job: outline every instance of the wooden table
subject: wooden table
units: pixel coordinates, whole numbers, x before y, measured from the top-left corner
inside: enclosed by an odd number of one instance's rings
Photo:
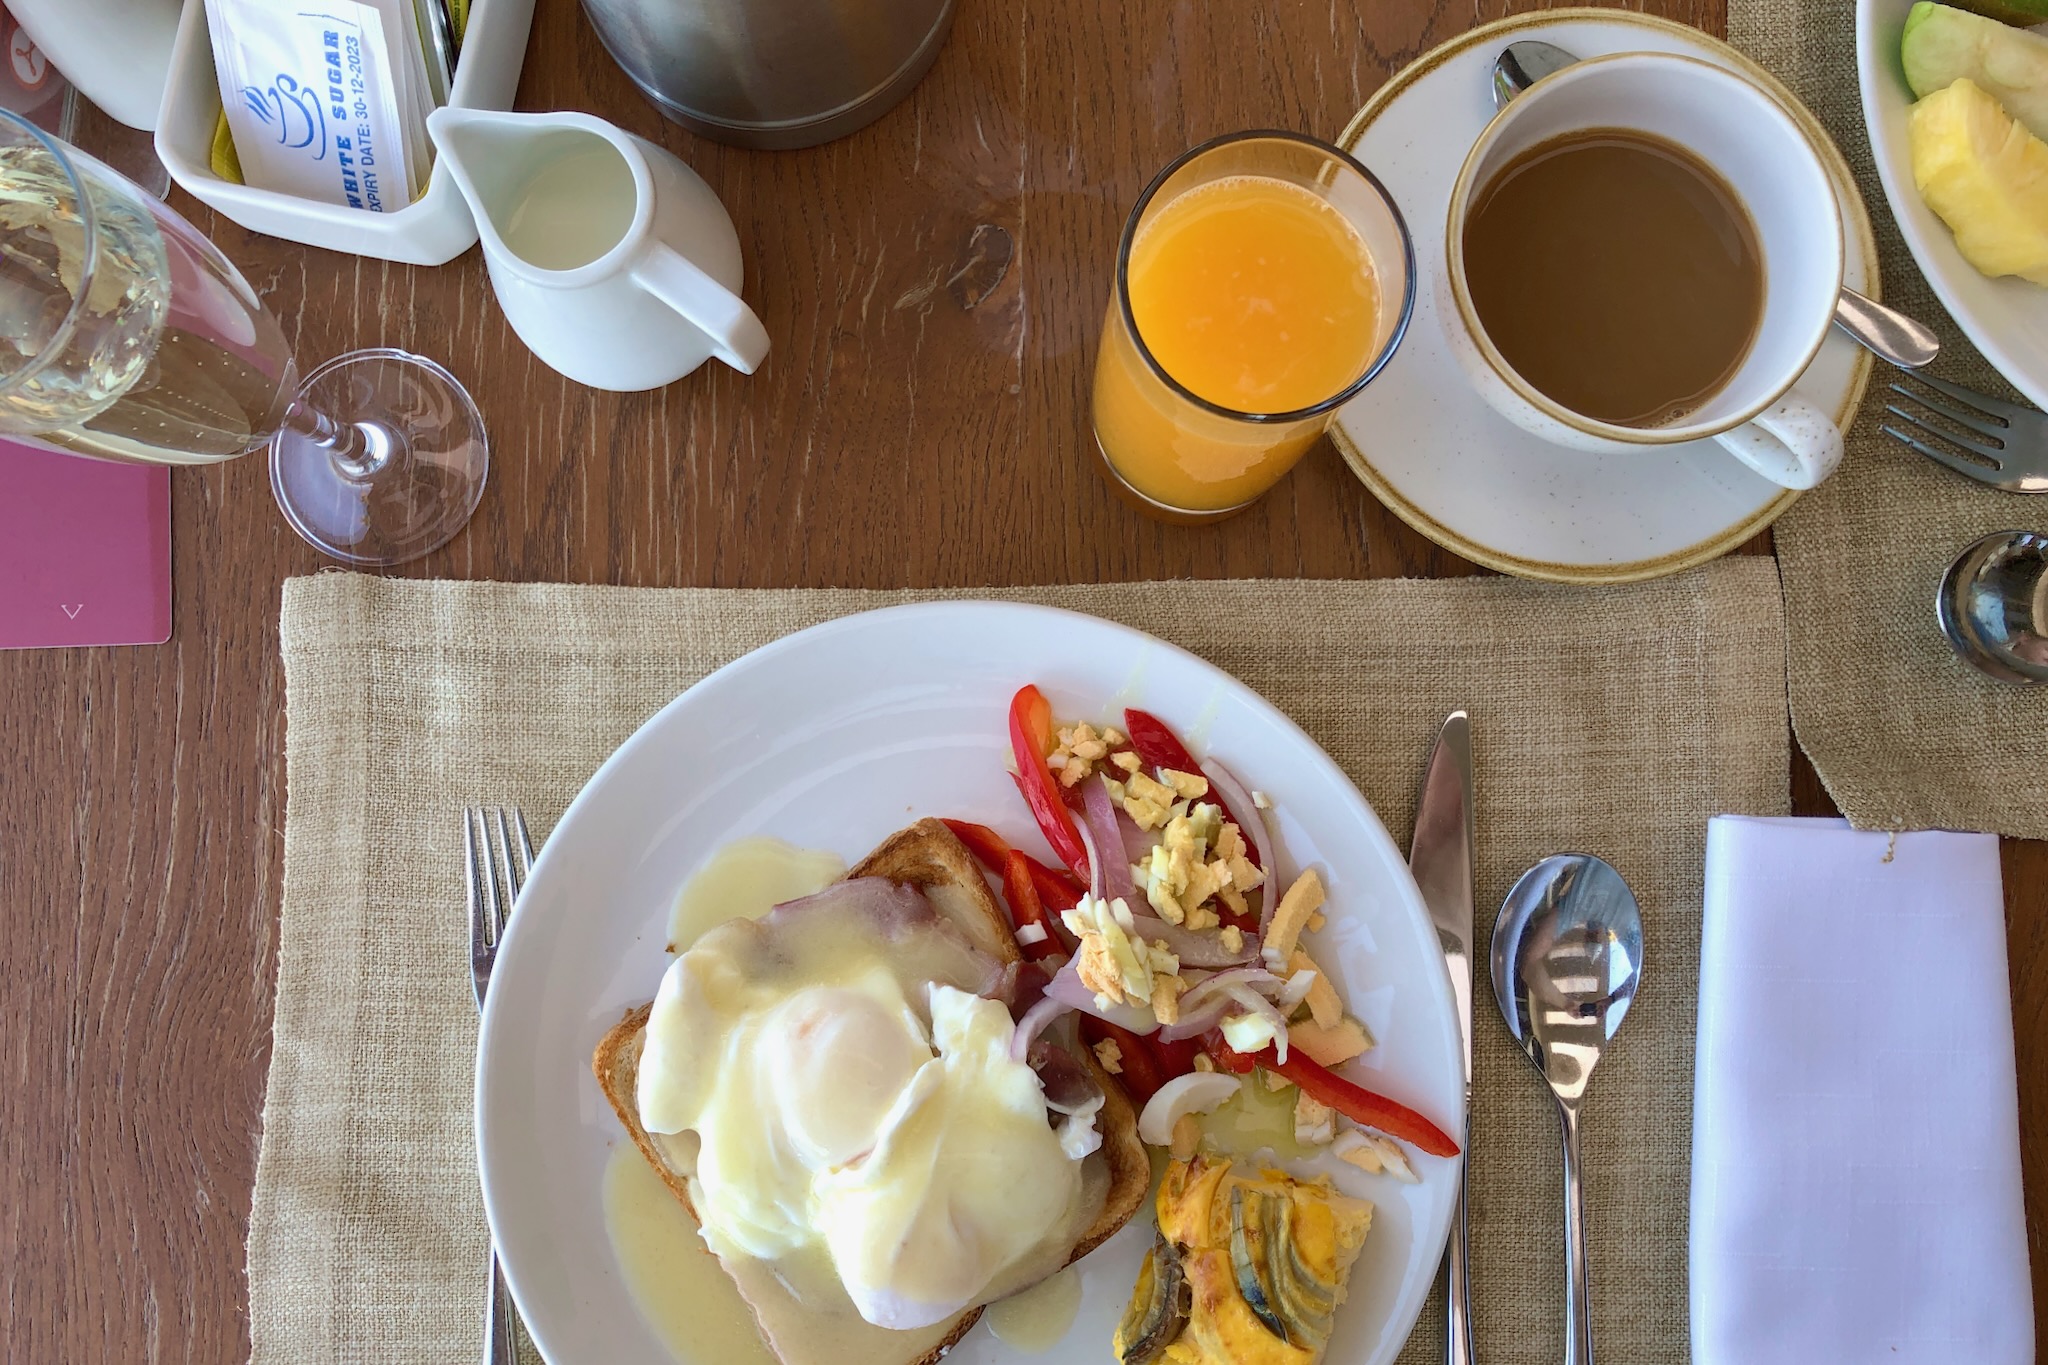
[[[1147,178],[1186,146],[1237,127],[1281,125],[1332,136],[1388,74],[1442,39],[1507,11],[1495,0],[1453,11],[1418,0],[1323,5],[1294,0],[963,0],[951,42],[912,100],[856,136],[807,152],[752,154],[701,141],[664,122],[608,60],[572,0],[539,0],[519,106],[593,110],[679,152],[719,190],[741,230],[751,299],[776,342],[763,371],[747,380],[716,364],[661,392],[617,397],[577,388],[536,362],[501,320],[476,252],[436,270],[323,253],[251,234],[180,199],[285,319],[308,363],[356,346],[394,344],[440,357],[473,388],[495,442],[490,488],[470,530],[408,574],[642,585],[974,585],[1248,575],[1342,577],[1475,573],[1383,511],[1325,447],[1251,512],[1221,527],[1185,530],[1141,519],[1108,495],[1085,452],[1089,368],[1122,218]],[[174,476],[175,637],[162,648],[0,654],[0,1170],[0,1360],[227,1363],[247,1358],[243,1249],[268,1055],[284,810],[283,681],[275,638],[281,580],[324,567],[273,507],[262,459]],[[2048,1030],[2048,845],[2012,845],[2005,856],[2032,1240],[2048,1228]],[[1658,0],[1653,9],[1719,33],[1724,0]],[[1793,777],[1800,810],[1831,809],[1802,759]]]

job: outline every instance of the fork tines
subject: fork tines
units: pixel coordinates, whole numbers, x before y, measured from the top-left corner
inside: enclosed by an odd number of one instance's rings
[[[1885,409],[1899,424],[1881,426],[1881,433],[1919,453],[1979,481],[2006,488],[2031,490],[2036,484],[2035,454],[2026,445],[2036,432],[2048,436],[2048,423],[2033,410],[1916,372],[1910,378],[1933,392],[1927,394],[1895,381],[1887,388],[1940,421],[1890,402]]]
[[[492,965],[509,916],[531,870],[532,842],[521,809],[468,807],[463,814],[472,969],[477,1000],[480,1009],[488,987]]]

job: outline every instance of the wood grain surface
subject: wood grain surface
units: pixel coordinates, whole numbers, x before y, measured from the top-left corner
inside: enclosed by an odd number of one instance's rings
[[[1508,11],[1495,0],[1229,0],[962,0],[952,39],[913,98],[864,132],[813,151],[753,154],[701,141],[664,122],[610,62],[572,0],[539,0],[518,105],[595,111],[678,152],[716,187],[739,225],[752,300],[776,347],[751,380],[715,364],[656,394],[602,395],[565,382],[526,352],[496,310],[477,251],[435,270],[324,253],[248,233],[180,198],[285,320],[305,364],[354,347],[395,344],[440,358],[473,388],[495,442],[490,488],[469,531],[407,574],[642,585],[930,586],[1246,575],[1337,577],[1475,573],[1380,509],[1325,446],[1250,513],[1219,527],[1187,530],[1140,519],[1108,494],[1085,454],[1087,374],[1123,215],[1152,172],[1193,142],[1242,126],[1285,126],[1331,136],[1390,73],[1437,42]],[[284,805],[282,679],[275,637],[281,580],[324,567],[278,516],[260,458],[174,475],[175,635],[166,647],[0,654],[0,1180],[0,1361],[231,1363],[247,1358],[243,1249],[268,1048]],[[2005,856],[2035,1278],[2048,1211],[2048,845],[2011,845]],[[1661,0],[1653,9],[1720,33],[1723,0]],[[1804,764],[1794,776],[1800,810],[1829,809]]]

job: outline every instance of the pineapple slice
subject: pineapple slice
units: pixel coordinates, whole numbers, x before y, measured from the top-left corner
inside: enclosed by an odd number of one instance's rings
[[[1968,79],[1960,79],[1912,106],[1909,129],[1914,178],[1926,203],[1953,230],[1959,251],[1970,264],[1987,276],[2016,275],[2038,284],[2048,284],[2048,145],[2014,121],[1993,98]]]

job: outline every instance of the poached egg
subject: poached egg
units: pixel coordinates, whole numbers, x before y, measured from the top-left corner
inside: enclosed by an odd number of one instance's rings
[[[981,996],[996,965],[905,887],[879,913],[873,887],[784,907],[762,921],[736,921],[710,931],[671,965],[652,1007],[636,1090],[642,1123],[653,1134],[696,1133],[700,1145],[692,1191],[705,1242],[717,1255],[799,1266],[826,1258],[861,1318],[898,1330],[928,1326],[1034,1282],[1058,1267],[1091,1216],[1081,1164],[1052,1126],[1039,1078],[1009,1053],[1015,1027],[1005,1004]]]

